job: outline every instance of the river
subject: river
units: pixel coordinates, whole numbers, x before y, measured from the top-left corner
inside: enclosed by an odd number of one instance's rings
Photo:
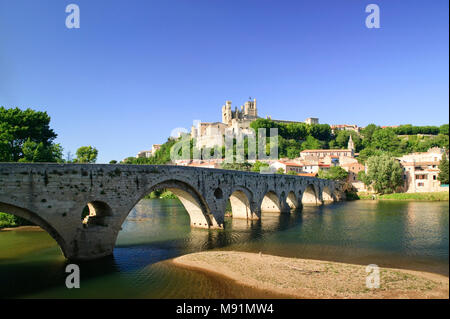
[[[380,266],[420,270],[448,275],[449,239],[449,202],[360,201],[344,202],[318,207],[304,207],[302,211],[289,214],[263,214],[261,221],[227,219],[225,230],[190,229],[188,214],[177,200],[142,200],[132,211],[125,222],[117,240],[114,256],[79,264],[81,272],[81,289],[69,289],[65,288],[65,268],[67,263],[54,240],[45,231],[33,231],[17,230],[0,232],[0,297],[19,298],[199,298],[256,297],[257,293],[216,276],[176,267],[164,261],[184,254],[206,250],[235,250],[294,257],[335,261],[360,264],[376,264]]]

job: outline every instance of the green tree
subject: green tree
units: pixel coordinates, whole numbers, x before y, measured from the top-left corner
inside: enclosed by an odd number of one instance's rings
[[[318,177],[324,179],[330,179],[334,180],[345,181],[346,180],[348,176],[348,172],[346,170],[339,166],[334,166],[327,170],[320,169],[318,173]]]
[[[400,125],[400,126],[393,129],[396,134],[401,135],[408,135],[427,134],[436,135],[440,132],[440,128],[436,126],[414,126],[410,124],[405,124],[407,125]]]
[[[379,127],[374,124],[370,124],[365,127],[365,128],[361,130],[361,133],[363,137],[363,142],[365,147],[367,147],[371,145],[372,141],[372,137],[375,131],[381,128],[379,128]]]
[[[441,183],[442,184],[449,184],[449,163],[445,154],[444,154],[441,160],[439,165],[439,169],[440,171],[438,175],[438,179]]]
[[[0,106],[0,161],[7,162],[17,162],[25,157],[25,161],[33,161],[29,158],[35,158],[40,160],[38,161],[54,162],[62,160],[59,152],[61,147],[54,147],[53,141],[58,136],[50,127],[50,118],[46,112],[37,111],[30,109],[22,110],[18,108],[13,108],[7,109]],[[24,154],[23,146],[26,142],[27,154]]]
[[[76,162],[79,163],[95,163],[97,159],[98,154],[98,150],[94,147],[90,146],[83,146],[79,148],[78,148],[76,152],[76,157],[77,155]]]
[[[256,161],[253,166],[252,165],[251,171],[255,172],[259,172],[262,170],[260,169],[268,168],[269,166],[269,164],[264,162]]]
[[[331,148],[333,144],[333,148],[343,149],[347,149],[348,143],[350,136],[352,136],[352,139],[355,145],[355,149],[357,153],[362,147],[362,141],[360,137],[356,132],[344,130],[339,130],[336,135],[336,137],[334,143],[330,145],[330,149]]]
[[[303,123],[290,123],[286,125],[285,136],[283,136],[287,139],[300,140],[304,140],[308,134],[307,124]]]
[[[117,161],[116,160],[112,160],[108,163],[111,164],[117,164]]]
[[[278,174],[285,174],[285,170],[284,169],[280,167],[280,168],[277,169],[275,173]]]
[[[19,162],[63,162],[62,156],[63,152],[62,147],[58,144],[54,144],[46,145],[42,142],[39,143],[31,141],[29,138],[22,146],[22,151],[23,157],[19,159]]]
[[[287,157],[291,159],[298,157],[301,150],[302,150],[301,145],[302,144],[300,141],[293,139],[284,139],[283,137],[279,137],[278,139],[279,155],[280,158]]]
[[[12,227],[29,225],[33,225],[32,223],[20,217],[10,214],[0,212],[0,229],[6,227]]]
[[[359,171],[357,175],[357,178],[360,182],[361,180],[365,185],[366,187],[370,185],[370,182],[365,172],[366,171]]]
[[[317,124],[313,125],[309,125],[308,128],[308,133],[313,137],[319,140],[325,141],[329,141],[330,140],[332,135],[330,126],[327,124]]]
[[[367,183],[373,187],[374,191],[380,194],[388,193],[392,193],[396,191],[403,183],[403,170],[399,162],[393,158],[388,155],[384,154],[383,155],[375,156],[370,157],[367,161],[367,166],[368,170],[367,177]]]
[[[396,153],[400,145],[400,140],[397,135],[392,128],[386,128],[380,129],[375,131],[372,136],[372,141],[371,146],[375,149],[383,151],[390,151]]]
[[[35,111],[30,109],[22,110],[18,108],[7,109],[0,106],[0,162],[62,162],[62,146],[53,142],[57,135],[49,126],[50,122],[50,118],[46,112]],[[17,216],[0,212],[0,228],[27,225],[33,224]]]
[[[306,141],[302,143],[301,148],[302,146],[302,150],[313,149],[321,149],[323,144],[317,139],[312,136],[308,136],[306,139]]]
[[[167,141],[163,144],[161,146],[152,156],[148,158],[144,158],[128,157],[120,162],[122,164],[128,164],[149,165],[158,165],[167,164],[171,162],[171,149],[175,144],[176,142],[181,140],[181,138],[174,139],[176,138],[169,137]],[[187,140],[186,142],[189,146],[192,154],[193,140]],[[179,154],[182,152],[179,150]]]

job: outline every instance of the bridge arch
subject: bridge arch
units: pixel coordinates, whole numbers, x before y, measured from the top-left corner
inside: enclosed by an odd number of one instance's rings
[[[84,227],[101,226],[107,226],[109,222],[110,217],[113,215],[111,207],[106,203],[102,201],[94,200],[95,201],[88,202],[83,211],[82,222]],[[83,215],[87,213],[86,217]]]
[[[281,212],[282,210],[280,198],[276,193],[275,191],[269,190],[271,191],[267,191],[262,200],[260,205],[261,209],[261,212]]]
[[[156,190],[163,189],[167,189],[177,196],[188,213],[189,214],[191,226],[201,228],[218,227],[214,217],[210,214],[208,206],[204,198],[192,185],[185,181],[174,179],[168,179],[170,180],[160,181],[145,189],[145,192],[141,193],[138,199],[133,206],[133,207],[146,195]],[[122,224],[126,217],[122,219]]]
[[[250,205],[250,202],[246,193],[245,193],[241,190],[236,190],[230,195],[229,199],[231,204],[232,212],[232,218],[250,219],[252,216]]]
[[[331,203],[335,201],[335,197],[333,193],[329,187],[328,186],[324,186],[322,190],[322,199],[324,203]]]
[[[286,202],[291,210],[295,210],[299,208],[299,206],[300,206],[298,201],[298,197],[296,196],[294,191],[290,191],[287,196],[286,198]]]
[[[38,226],[45,230],[57,243],[61,250],[63,254],[66,258],[69,257],[68,248],[66,242],[60,233],[49,223],[37,214],[31,211],[17,206],[4,203],[0,202],[0,211],[5,213],[12,214],[16,216],[20,217]]]
[[[302,204],[305,205],[317,205],[318,203],[318,193],[316,189],[315,185],[310,183],[310,184],[307,185],[303,193],[302,198]]]

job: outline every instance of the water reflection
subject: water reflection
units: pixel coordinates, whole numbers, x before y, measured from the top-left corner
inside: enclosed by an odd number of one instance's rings
[[[64,285],[66,262],[52,238],[46,232],[27,232],[13,231],[0,233],[0,297],[67,297],[71,298],[174,297],[209,297],[244,296],[246,292],[198,273],[177,269],[158,262],[188,253],[211,249],[247,251],[303,258],[320,259],[363,264],[375,263],[384,266],[424,270],[448,274],[448,248],[449,244],[448,217],[448,203],[363,201],[331,204],[326,206],[312,207],[305,206],[302,211],[295,211],[289,214],[263,213],[261,220],[226,219],[224,230],[191,229],[188,214],[177,200],[143,200],[132,211],[125,222],[119,235],[114,256],[82,264],[82,289],[67,290]]]

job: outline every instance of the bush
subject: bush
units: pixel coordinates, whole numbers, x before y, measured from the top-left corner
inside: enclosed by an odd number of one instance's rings
[[[346,170],[339,166],[334,166],[327,170],[320,169],[318,173],[318,177],[324,179],[330,179],[334,180],[345,181],[346,180],[348,176],[348,172]]]
[[[29,225],[33,225],[32,223],[20,217],[10,214],[0,212],[0,228],[11,227],[15,227]]]
[[[166,191],[164,192],[160,195],[161,200],[162,199],[177,199],[178,197],[170,191]]]

